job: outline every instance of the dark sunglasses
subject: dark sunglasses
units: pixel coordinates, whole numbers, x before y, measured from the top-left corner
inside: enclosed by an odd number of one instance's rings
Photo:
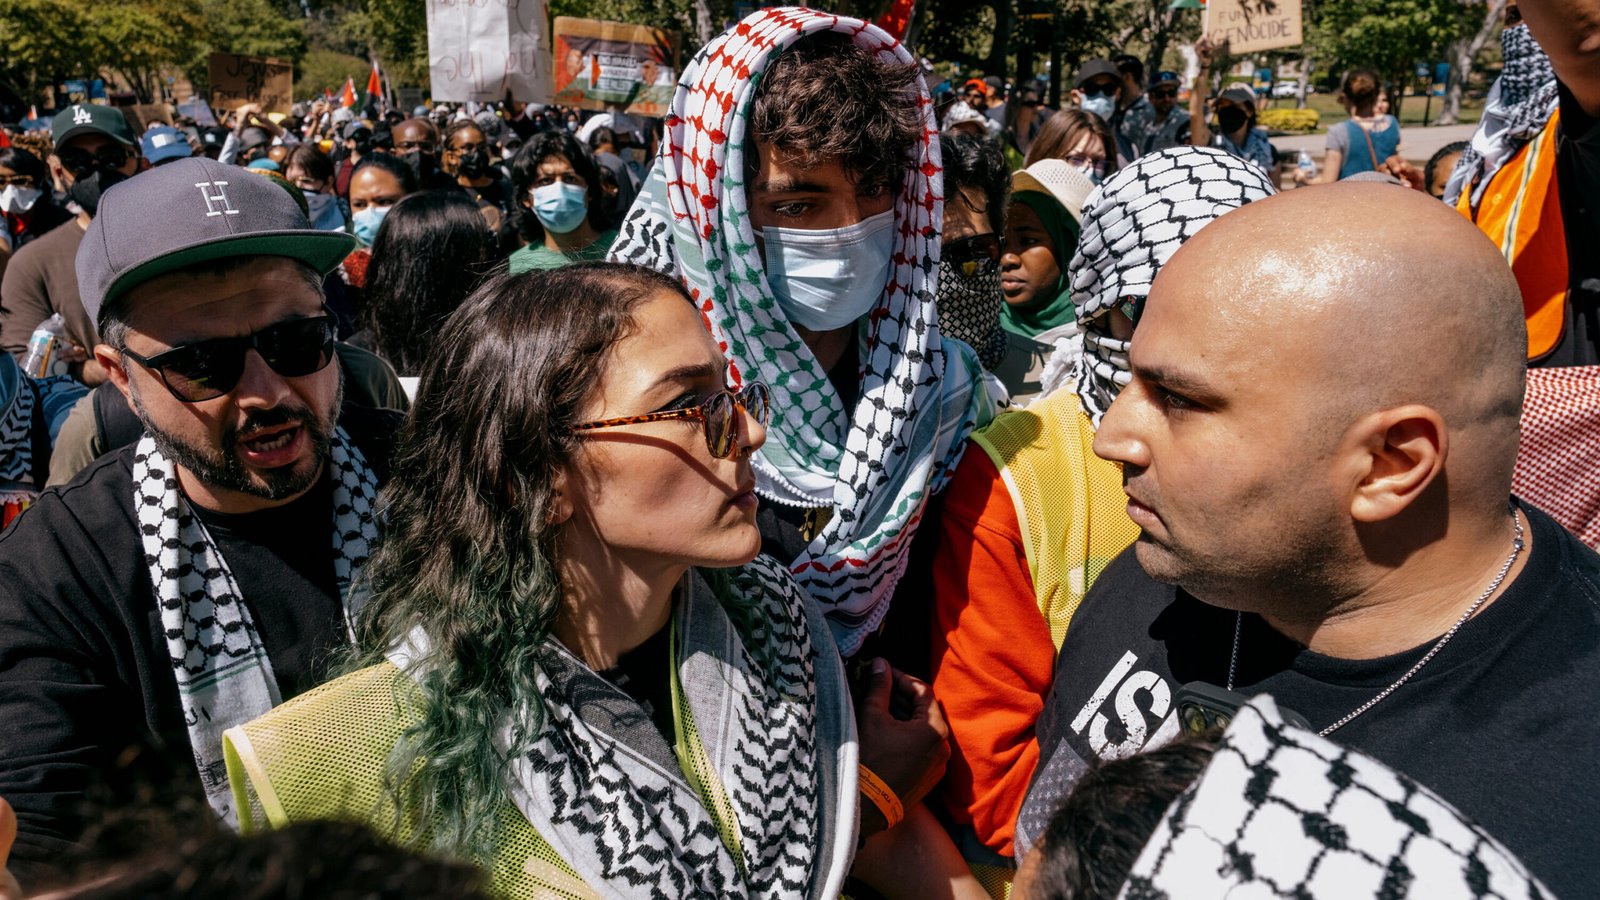
[[[102,169],[114,169],[122,167],[128,159],[128,150],[118,143],[108,143],[100,146],[95,152],[91,153],[80,148],[64,148],[56,154],[63,167],[76,178],[81,178],[97,168]]]
[[[276,323],[248,336],[213,339],[180,346],[147,358],[125,348],[120,352],[160,376],[170,393],[179,400],[192,403],[216,398],[231,392],[237,385],[244,371],[247,351],[254,349],[274,372],[285,377],[301,377],[320,371],[332,361],[336,333],[334,316],[324,307],[325,315]]]
[[[1090,83],[1079,89],[1085,97],[1104,96],[1111,96],[1117,93],[1120,86],[1102,83]]]
[[[1177,88],[1162,88],[1158,89],[1152,89],[1149,93],[1151,97],[1162,98],[1175,98],[1178,93]]]
[[[971,277],[976,271],[979,265],[984,263],[997,264],[1001,256],[1001,240],[997,234],[990,233],[970,237],[950,242],[941,248],[941,259],[948,264],[959,267],[963,275]]]
[[[703,424],[708,449],[715,458],[726,459],[735,455],[738,439],[740,417],[738,412],[741,408],[763,425],[767,423],[770,412],[770,397],[768,389],[762,382],[751,382],[736,392],[726,388],[715,393],[698,406],[694,407],[595,421],[571,426],[571,432],[584,432],[636,424],[683,419],[699,419]]]

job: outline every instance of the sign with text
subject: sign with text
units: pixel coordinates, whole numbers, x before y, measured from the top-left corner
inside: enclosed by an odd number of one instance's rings
[[[643,26],[581,18],[557,17],[554,24],[555,46],[555,103],[594,110],[618,107],[628,114],[649,117],[664,117],[668,112],[678,77],[679,36],[673,32]]]
[[[1301,0],[1208,0],[1205,11],[1204,33],[1214,43],[1227,42],[1230,56],[1301,45],[1303,41]]]
[[[208,70],[212,109],[231,110],[249,103],[261,103],[263,114],[274,112],[288,114],[292,103],[293,70],[290,63],[279,59],[213,52],[208,57]]]
[[[435,101],[464,102],[494,102],[510,98],[520,102],[550,103],[550,48],[545,0],[426,0],[431,97]]]

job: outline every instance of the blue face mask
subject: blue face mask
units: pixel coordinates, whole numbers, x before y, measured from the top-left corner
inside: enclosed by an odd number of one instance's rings
[[[792,323],[812,331],[830,331],[850,325],[871,311],[885,290],[891,269],[895,234],[892,209],[845,228],[820,230],[767,227],[762,230],[767,281],[778,304]]]
[[[578,228],[585,219],[587,212],[587,188],[560,182],[533,189],[531,196],[535,215],[544,227],[557,234],[566,234]]]
[[[353,230],[358,239],[365,245],[370,247],[374,242],[384,218],[391,207],[387,206],[368,206],[367,208],[354,213],[352,217]]]
[[[1093,113],[1108,122],[1114,113],[1116,106],[1114,98],[1103,94],[1084,97],[1080,105],[1081,109]]]

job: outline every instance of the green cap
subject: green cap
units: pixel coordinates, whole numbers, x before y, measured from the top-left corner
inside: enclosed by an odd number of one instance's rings
[[[126,118],[119,109],[93,104],[73,104],[57,114],[52,120],[51,129],[55,149],[59,150],[67,140],[82,134],[96,133],[105,135],[137,150],[139,145]]]

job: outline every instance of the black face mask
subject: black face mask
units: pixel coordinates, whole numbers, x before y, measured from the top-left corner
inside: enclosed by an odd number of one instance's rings
[[[68,197],[92,217],[96,214],[100,200],[106,191],[120,182],[127,180],[127,176],[117,170],[97,169],[75,180],[68,190]]]
[[[1218,110],[1217,116],[1220,129],[1225,133],[1231,134],[1244,126],[1248,119],[1248,114],[1245,110],[1234,107]]]
[[[470,179],[476,179],[482,177],[487,173],[489,165],[487,157],[483,151],[478,150],[460,154],[457,166],[459,174]]]
[[[402,159],[417,177],[420,186],[437,170],[437,161],[434,154],[418,151],[402,156]]]
[[[370,138],[354,140],[353,153],[360,156],[364,157],[370,154],[373,148],[372,142]]]

